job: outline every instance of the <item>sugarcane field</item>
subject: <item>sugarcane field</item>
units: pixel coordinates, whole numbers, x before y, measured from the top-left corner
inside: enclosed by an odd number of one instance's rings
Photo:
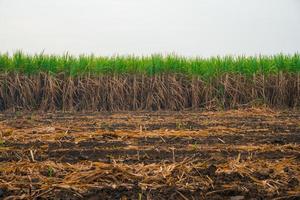
[[[300,200],[300,0],[104,0],[25,0],[0,0],[0,200]]]

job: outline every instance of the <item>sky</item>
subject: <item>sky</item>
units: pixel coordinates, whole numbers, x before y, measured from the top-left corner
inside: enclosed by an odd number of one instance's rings
[[[75,55],[83,54],[108,55],[147,55],[157,53],[168,54],[173,53],[186,56],[247,55],[256,55],[260,54],[269,55],[279,53],[292,54],[300,51],[300,0],[157,0],[17,0],[0,0],[0,53],[12,53],[18,50],[31,54],[38,53],[60,54],[68,52]]]

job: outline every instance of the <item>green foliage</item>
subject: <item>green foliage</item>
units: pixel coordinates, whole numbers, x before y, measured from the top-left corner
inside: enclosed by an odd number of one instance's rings
[[[144,56],[140,57],[134,56],[120,56],[106,57],[90,55],[81,55],[77,57],[68,54],[60,55],[47,55],[43,54],[29,55],[23,53],[19,51],[15,53],[11,56],[7,54],[0,54],[0,73],[13,72],[23,73],[28,75],[43,72],[52,74],[63,73],[72,76],[78,76],[88,74],[96,75],[109,74],[139,74],[152,75],[166,73],[181,73],[190,76],[200,76],[204,78],[209,78],[227,73],[236,73],[246,75],[252,75],[256,73],[271,74],[282,72],[296,73],[300,73],[300,54],[288,55],[279,54],[272,56],[261,56],[251,57],[241,56],[235,57],[231,56],[221,57],[199,58],[201,57],[190,58],[174,55],[163,56],[158,54],[149,56]]]
[[[53,177],[54,173],[54,169],[52,167],[48,167],[47,172],[48,177]]]

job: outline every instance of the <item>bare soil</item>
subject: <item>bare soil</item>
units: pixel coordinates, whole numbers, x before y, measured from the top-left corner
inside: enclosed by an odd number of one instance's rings
[[[234,200],[247,199],[300,199],[300,110],[272,110],[264,108],[253,108],[249,109],[213,112],[172,112],[64,113],[0,113],[0,199],[144,199],[230,199]]]

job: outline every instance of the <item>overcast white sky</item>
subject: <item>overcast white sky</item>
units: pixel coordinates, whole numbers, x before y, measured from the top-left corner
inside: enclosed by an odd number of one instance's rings
[[[129,54],[143,55],[155,53],[174,53],[189,56],[205,56],[231,54],[244,54],[249,55],[258,54],[291,53],[300,52],[300,0],[0,0],[0,52],[12,52],[19,50],[29,53],[38,53],[44,50],[47,53],[63,53],[67,51],[73,54],[92,53],[98,55]]]

